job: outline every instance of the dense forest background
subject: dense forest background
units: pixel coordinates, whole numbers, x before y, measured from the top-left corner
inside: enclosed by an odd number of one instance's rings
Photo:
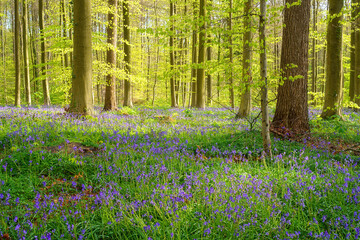
[[[147,105],[169,105],[181,107],[196,106],[196,80],[199,68],[204,70],[206,84],[204,94],[207,106],[229,106],[233,108],[242,106],[246,117],[252,99],[253,106],[260,106],[260,45],[258,40],[259,16],[259,1],[233,0],[209,0],[205,1],[181,0],[174,1],[150,0],[121,1],[115,0],[93,0],[91,4],[92,36],[92,73],[93,101],[95,105],[104,106],[106,95],[106,88],[113,85],[116,106],[124,104],[124,93],[129,92],[130,101],[126,105],[138,104]],[[73,35],[73,1],[35,0],[13,1],[1,0],[0,35],[1,40],[0,53],[2,60],[0,85],[3,90],[0,95],[0,104],[14,104],[17,92],[21,93],[15,105],[23,104],[40,105],[65,105],[70,104],[72,71]],[[326,38],[328,23],[335,18],[329,11],[328,0],[311,0],[311,15],[309,19],[295,19],[295,21],[308,21],[310,29],[308,41],[308,59],[309,67],[307,73],[309,104],[315,107],[322,107],[324,103],[326,71],[327,42]],[[283,42],[284,12],[287,7],[299,5],[301,1],[267,0],[266,32],[269,92],[269,104],[275,106],[278,87],[283,82],[280,69],[281,49]],[[355,38],[357,15],[357,1],[345,0],[341,9],[342,45],[341,61],[342,67],[342,107],[354,107],[354,80],[355,58],[351,60],[351,54],[355,54]],[[199,59],[199,45],[205,46],[205,59]],[[19,86],[15,84],[17,75],[21,79]],[[17,52],[20,60],[16,66]],[[14,50],[18,41],[19,50]],[[205,8],[201,14],[201,5]],[[131,86],[126,87],[128,81]]]

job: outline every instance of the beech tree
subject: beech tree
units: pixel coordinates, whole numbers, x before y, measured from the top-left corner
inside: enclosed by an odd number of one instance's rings
[[[23,52],[24,72],[25,90],[26,104],[31,105],[31,95],[30,76],[30,66],[29,62],[28,45],[28,36],[27,32],[28,26],[28,14],[27,1],[23,0],[23,29],[22,33],[23,37]]]
[[[73,43],[74,47],[73,54],[73,66],[72,89],[72,96],[69,111],[74,113],[86,115],[93,115],[92,80],[92,58],[91,15],[91,0],[74,0],[73,4],[74,20],[74,30]]]
[[[43,0],[39,0],[39,18],[40,32],[41,52],[41,63],[42,67],[41,68],[43,79],[43,97],[44,105],[50,105],[50,99],[49,84],[47,76],[47,67],[46,48],[45,38],[44,27],[44,5]]]
[[[293,132],[302,133],[308,132],[310,128],[309,124],[307,96],[308,68],[309,27],[310,17],[310,0],[302,0],[300,5],[297,5],[298,0],[285,0],[286,6],[284,13],[284,20],[283,37],[281,53],[281,83],[278,90],[276,109],[272,124],[275,128],[284,127],[292,130]]]
[[[205,67],[206,45],[205,47],[206,39],[206,23],[205,19],[206,15],[206,0],[200,0],[199,16],[200,20],[199,37],[199,51],[198,60],[199,66],[197,71],[197,75],[196,98],[196,107],[204,109],[205,107]]]
[[[329,0],[329,20],[327,28],[327,45],[326,68],[325,98],[323,110],[321,117],[325,119],[329,118],[335,115],[341,115],[342,84],[343,79],[342,68],[342,21],[343,17],[342,10],[344,4],[344,0]],[[355,91],[356,89],[356,81],[355,83]]]
[[[175,62],[174,43],[174,18],[173,20],[174,12],[174,5],[173,0],[170,0],[170,37],[169,41],[170,47],[170,75],[171,73],[170,82],[170,91],[171,103],[171,107],[177,107],[178,105],[176,99],[175,89],[175,85],[174,72],[173,74]]]
[[[21,86],[20,71],[20,23],[19,4],[19,0],[15,0],[15,37],[14,52],[15,52],[14,56],[15,58],[15,106],[20,106],[21,102],[21,95],[20,90]]]
[[[131,70],[131,50],[130,41],[131,43],[130,34],[130,17],[129,0],[123,0],[123,25],[124,47],[124,61],[125,67],[124,65],[126,75],[124,83],[124,101],[123,105],[125,106],[132,107],[133,105],[132,101],[131,86],[130,78]]]
[[[262,122],[262,136],[264,153],[271,158],[272,155],[271,146],[270,129],[268,105],[268,91],[267,68],[266,42],[265,31],[266,33],[266,0],[260,0],[260,12],[259,31],[260,53],[260,71],[262,84],[261,89],[261,100]]]
[[[360,15],[359,17],[360,11],[360,0],[355,0],[356,5],[355,7],[354,5],[355,9],[353,9],[354,13],[354,40],[354,47],[353,51],[354,57],[353,55],[354,69],[353,78],[354,84],[353,82],[354,88],[354,93],[355,103],[360,106]]]
[[[104,109],[105,111],[112,110],[116,110],[116,95],[115,97],[116,89],[116,78],[114,72],[115,67],[116,69],[116,59],[117,37],[117,10],[118,6],[117,0],[109,0],[108,3],[110,10],[108,15],[107,38],[107,43],[109,44],[107,52],[107,62],[109,65],[110,69],[109,73],[106,77],[106,83],[105,102]]]
[[[251,46],[252,36],[251,29],[252,25],[251,21],[251,14],[250,16],[252,5],[252,0],[247,0],[244,7],[244,28],[245,30],[243,38],[243,60],[242,65],[243,67],[242,78],[245,84],[244,83],[245,88],[241,96],[241,101],[239,110],[237,114],[237,118],[243,118],[249,116],[251,109],[251,83],[252,79],[251,66],[252,49]]]

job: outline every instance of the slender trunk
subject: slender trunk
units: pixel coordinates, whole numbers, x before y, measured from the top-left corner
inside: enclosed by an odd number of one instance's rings
[[[206,0],[200,0],[199,16],[200,20],[199,45],[199,53],[198,60],[199,66],[197,72],[197,80],[196,91],[197,89],[196,98],[196,107],[199,108],[204,109],[205,107],[205,56],[206,51],[205,47],[206,39]]]
[[[268,97],[267,74],[267,67],[266,44],[266,39],[265,34],[266,30],[265,27],[266,21],[265,23],[266,13],[266,0],[260,0],[260,10],[261,14],[260,16],[259,35],[260,49],[261,47],[260,56],[260,72],[263,85],[262,84],[261,91],[261,100],[262,122],[262,136],[264,152],[267,156],[272,157],[271,147],[271,143],[269,126],[270,126],[269,122],[268,101]]]
[[[39,19],[40,31],[41,51],[41,62],[42,68],[41,66],[42,71],[43,81],[43,97],[44,105],[48,106],[49,104],[50,106],[50,98],[49,85],[47,75],[47,69],[46,52],[46,48],[44,32],[44,9],[43,0],[39,0]]]
[[[26,0],[23,0],[23,51],[24,57],[23,55],[24,65],[24,69],[25,85],[26,103],[29,105],[31,105],[31,97],[30,78],[29,61],[28,50],[28,37],[27,32],[28,24],[27,20],[28,20],[27,14],[28,16],[28,12],[27,4]]]
[[[108,3],[110,8],[110,12],[108,14],[107,38],[108,47],[107,52],[107,63],[110,67],[110,72],[107,74],[106,79],[105,102],[104,107],[104,111],[116,110],[117,106],[116,105],[116,78],[115,74],[116,64],[116,60],[117,38],[117,16],[118,0],[109,0]]]
[[[341,102],[343,74],[342,73],[342,23],[343,15],[341,12],[344,4],[344,0],[329,0],[329,17],[332,19],[328,22],[327,33],[327,46],[326,69],[325,99],[325,100],[321,117],[326,119],[332,116],[337,115],[341,115]]]
[[[218,72],[217,79],[217,101],[220,102],[220,72]],[[218,41],[218,64],[220,63],[221,57],[221,35],[219,32]]]
[[[198,11],[197,7],[196,0],[195,0],[193,6],[193,17],[194,21],[192,37],[192,59],[191,78],[191,107],[196,107],[196,86],[197,70],[197,66],[196,68],[197,62],[197,50],[198,30],[198,26],[197,21]]]
[[[233,4],[232,0],[229,0],[229,17],[228,22],[229,40],[229,58],[230,66],[228,67],[229,69],[229,79],[230,89],[229,87],[230,95],[230,100],[231,108],[235,108],[234,90],[233,75],[233,51],[232,28],[232,18]]]
[[[210,107],[212,103],[212,76],[209,70],[208,69],[207,76],[207,81],[206,79],[207,87],[207,103]],[[211,34],[208,34],[208,39],[207,56],[207,61],[210,62],[211,62],[212,58],[212,54],[211,39]],[[212,0],[209,1],[210,7],[212,7]],[[209,17],[208,17],[211,21],[211,17],[209,12]]]
[[[174,33],[175,35],[174,28],[174,17],[173,19],[174,11],[174,4],[172,1],[174,0],[170,0],[170,45],[170,75],[171,73],[170,81],[170,85],[171,103],[171,107],[177,107],[175,91],[175,87],[174,70],[175,61],[174,50]]]
[[[131,83],[130,79],[131,69],[131,56],[130,35],[130,17],[129,0],[124,0],[123,3],[123,18],[124,50],[124,55],[125,71],[126,77],[124,83],[124,106],[132,107],[133,106],[132,99]]]
[[[314,31],[312,42],[312,76],[311,74],[312,80],[312,94],[313,94],[312,98],[313,100],[315,99],[315,95],[317,90],[316,86],[317,78],[317,61],[316,42],[317,24],[317,13],[316,0],[313,0],[313,33]],[[316,101],[315,100],[312,104],[316,106]]]
[[[150,89],[151,67],[151,57],[150,42],[150,38],[151,37],[147,36],[147,77],[146,94],[146,101],[148,102],[150,98],[149,94],[150,90],[149,87]]]
[[[7,41],[5,27],[7,23],[6,18],[7,17],[4,17],[2,23],[2,44],[2,51],[3,69],[3,75],[4,89],[3,87],[4,95],[4,100],[6,105],[8,104],[7,97],[7,85],[6,68],[6,43]],[[4,15],[5,16],[6,16],[7,8],[5,4]]]
[[[15,27],[14,31],[15,33],[14,37],[15,37],[14,41],[15,63],[15,106],[19,106],[20,107],[21,102],[21,98],[20,91],[21,87],[20,68],[20,23],[19,4],[19,0],[15,0]]]
[[[243,66],[242,77],[245,84],[245,89],[241,96],[241,101],[239,110],[237,114],[237,118],[244,118],[249,116],[251,109],[251,87],[252,77],[251,60],[252,56],[251,51],[252,53],[251,42],[252,37],[251,28],[252,28],[251,17],[252,0],[248,0],[245,4],[244,11],[245,15],[244,22],[244,28],[245,30],[243,40],[243,60],[242,64]]]
[[[67,38],[67,30],[66,15],[65,0],[61,0],[61,4],[62,18],[62,36],[65,41]],[[65,68],[69,67],[69,61],[68,54],[66,52],[63,54],[64,60],[64,64]]]
[[[355,45],[355,57],[354,80],[354,84],[355,88],[354,95],[355,102],[359,107],[360,105],[360,29],[359,31],[360,25],[360,16],[359,18],[360,10],[360,0],[357,0],[356,3],[358,4],[355,10],[355,16],[357,16],[355,22],[356,29],[355,34]]]
[[[351,21],[351,32],[350,61],[350,79],[349,94],[350,100],[354,102],[356,100],[354,99],[355,93],[355,66],[356,68],[355,62],[356,58],[355,51],[356,28],[356,13],[354,4],[355,4],[357,0],[352,0],[352,4]]]
[[[159,38],[157,34],[156,37],[156,44],[157,48],[156,55],[155,74],[154,78],[153,91],[152,102],[152,106],[154,106],[155,98],[156,87],[158,74],[159,54],[160,56]],[[155,21],[155,28],[157,32],[158,27],[158,23],[157,6],[157,0],[155,0],[154,3]]]

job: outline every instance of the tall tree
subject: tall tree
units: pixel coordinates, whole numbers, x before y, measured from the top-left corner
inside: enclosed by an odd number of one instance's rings
[[[360,106],[360,15],[360,0],[356,0],[356,5],[354,11],[355,22],[354,43],[354,64],[354,85],[355,89],[354,93],[355,103]]]
[[[91,0],[73,0],[74,24],[73,44],[74,48],[73,53],[73,67],[72,90],[72,97],[69,111],[80,114],[89,115],[93,115],[92,80],[92,59],[91,22]]]
[[[344,4],[344,0],[329,0],[329,19],[327,29],[327,45],[326,68],[325,98],[323,109],[321,116],[322,118],[326,119],[335,115],[341,115],[342,85],[343,78],[342,69],[342,21],[343,17],[342,10]]]
[[[175,63],[174,42],[174,33],[175,35],[174,28],[174,4],[173,0],[170,0],[170,37],[169,41],[170,47],[170,75],[171,73],[170,82],[170,89],[171,103],[171,107],[175,107],[179,106],[177,104],[175,90],[174,68]]]
[[[198,31],[198,26],[197,22],[198,10],[197,0],[194,0],[193,5],[193,17],[194,25],[193,23],[192,43],[192,57],[191,76],[191,90],[192,88],[191,95],[191,105],[192,107],[196,107],[196,84],[197,72],[196,65],[198,60],[197,57],[197,51]]]
[[[309,125],[307,94],[308,70],[308,57],[310,12],[311,0],[302,0],[300,5],[293,4],[299,2],[296,0],[286,0],[285,3],[288,7],[285,8],[284,15],[284,20],[283,37],[280,68],[281,66],[282,83],[278,89],[276,109],[272,124],[275,127],[285,127],[291,129],[293,132],[302,133],[308,132],[310,128]]]
[[[124,61],[125,67],[124,65],[126,77],[124,83],[124,101],[123,105],[126,106],[131,107],[133,106],[132,101],[132,91],[130,79],[131,69],[131,50],[130,41],[131,43],[130,36],[130,17],[129,0],[123,0],[123,26],[124,48]]]
[[[271,157],[272,154],[271,149],[271,143],[269,127],[270,126],[269,122],[268,101],[268,94],[267,71],[267,66],[266,43],[266,39],[265,35],[266,29],[266,0],[260,0],[260,15],[259,34],[260,50],[261,48],[260,55],[260,71],[262,83],[261,92],[261,100],[262,122],[262,132],[263,146],[263,150],[266,155]]]
[[[237,114],[237,118],[243,118],[249,116],[251,109],[251,87],[250,85],[252,80],[251,65],[251,51],[252,53],[251,44],[251,40],[252,36],[251,29],[252,25],[251,20],[251,16],[252,0],[247,0],[244,7],[244,16],[245,14],[244,23],[244,28],[245,30],[243,40],[243,63],[242,78],[245,83],[245,87],[244,91],[241,96],[241,101],[239,110]]]
[[[15,37],[14,41],[15,41],[14,45],[14,49],[15,55],[14,54],[15,60],[15,106],[20,106],[21,102],[20,88],[21,88],[20,68],[20,23],[19,4],[19,0],[15,0],[15,6],[14,4],[15,10],[15,30],[14,28],[15,33],[14,37]]]
[[[316,43],[317,21],[317,9],[316,0],[312,0],[313,2],[313,12],[313,30],[314,34],[312,41],[312,62],[311,66],[312,70],[311,77],[312,84],[311,85],[311,90],[313,94],[315,94],[317,90],[316,86],[317,78],[317,58]],[[312,98],[313,100],[315,97],[315,95],[313,95]],[[315,101],[314,104],[315,105],[316,105]]]
[[[210,105],[212,104],[212,76],[210,70],[208,70],[207,75],[206,83],[207,93],[207,104]],[[211,62],[212,58],[212,48],[211,44],[212,40],[211,37],[211,33],[208,33],[207,37],[208,37],[207,57],[207,61],[210,62]],[[211,21],[212,21],[210,12],[208,12],[208,17],[211,23]],[[209,1],[210,9],[212,6],[212,0]]]
[[[356,23],[357,7],[356,5],[358,0],[352,0],[351,5],[351,32],[350,61],[350,77],[349,96],[351,101],[355,101],[355,66],[356,68],[355,61],[356,60],[355,49],[356,29]]]
[[[206,39],[206,0],[200,0],[199,15],[200,20],[199,35],[199,53],[198,60],[199,66],[197,72],[197,80],[196,107],[204,109],[205,107],[205,61],[206,45],[205,47]]]
[[[228,34],[229,42],[229,59],[230,63],[229,70],[229,82],[230,86],[229,90],[230,94],[230,103],[232,108],[235,108],[235,99],[234,92],[233,73],[233,47],[232,24],[232,18],[233,4],[233,0],[229,0],[229,11],[228,26],[229,36]]]
[[[46,46],[44,28],[44,5],[43,0],[39,0],[39,19],[40,31],[41,51],[41,62],[42,68],[41,66],[42,71],[43,81],[43,95],[44,105],[50,105],[50,99],[49,84],[47,76],[47,70],[46,51]]]
[[[106,77],[106,85],[105,100],[104,109],[105,111],[112,110],[116,110],[116,95],[115,97],[116,89],[116,78],[114,72],[115,67],[116,69],[116,58],[117,36],[117,7],[118,3],[117,0],[109,0],[108,3],[110,10],[108,14],[107,38],[108,47],[107,52],[107,62],[110,68],[110,70]]]
[[[23,0],[23,33],[22,31],[23,39],[23,53],[24,69],[25,85],[26,103],[31,106],[31,99],[30,72],[28,48],[28,36],[27,32],[28,26],[28,12],[27,1]]]

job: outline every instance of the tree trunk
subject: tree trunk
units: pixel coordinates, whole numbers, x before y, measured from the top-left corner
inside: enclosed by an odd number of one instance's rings
[[[14,28],[15,35],[14,48],[15,56],[14,54],[15,60],[15,106],[16,106],[20,107],[21,101],[21,97],[20,93],[21,89],[20,67],[20,23],[19,4],[19,0],[15,0],[15,30]]]
[[[28,24],[27,20],[28,16],[28,12],[27,4],[26,0],[23,0],[23,51],[24,57],[23,55],[24,65],[25,89],[26,99],[26,103],[31,106],[31,97],[30,78],[29,62],[28,45],[28,37],[27,32]]]
[[[286,7],[284,13],[284,20],[283,37],[281,57],[281,70],[283,84],[279,86],[277,100],[275,115],[273,121],[273,126],[279,128],[283,127],[291,129],[294,132],[302,134],[309,131],[308,102],[307,90],[308,72],[308,57],[309,35],[310,9],[311,4],[310,0],[303,0],[300,5],[295,5],[290,7]],[[286,4],[291,4],[298,1],[296,0],[286,0]]]
[[[207,103],[210,107],[212,103],[212,76],[209,69],[207,73],[207,81],[206,79],[207,87]],[[208,39],[207,56],[207,61],[210,62],[211,62],[212,58],[212,54],[211,39],[211,34],[208,34]],[[212,0],[210,0],[210,9],[212,6]],[[209,11],[209,18],[211,22],[211,14]]]
[[[74,48],[73,55],[73,65],[72,92],[72,99],[69,111],[74,113],[88,115],[93,115],[92,78],[92,59],[91,22],[91,0],[74,0],[73,6],[74,14],[74,29],[73,44]]]
[[[42,68],[41,66],[43,78],[43,97],[44,105],[48,106],[51,102],[50,103],[50,98],[49,85],[47,77],[47,70],[46,51],[46,46],[44,32],[44,9],[43,0],[39,0],[39,19],[40,31],[41,51],[41,62]]]
[[[124,101],[123,105],[126,106],[131,107],[133,106],[132,99],[132,95],[130,78],[131,70],[131,56],[130,35],[130,17],[129,0],[124,0],[123,3],[123,18],[124,50],[124,58],[125,68],[126,78],[124,82]]]
[[[252,36],[251,29],[252,27],[251,18],[252,0],[248,0],[245,4],[244,11],[245,18],[244,19],[244,28],[245,30],[243,40],[243,61],[242,66],[243,64],[242,78],[245,83],[245,89],[241,96],[241,102],[239,110],[237,114],[237,118],[244,118],[249,116],[251,109],[251,84],[252,80],[251,63],[252,54],[251,43]]]
[[[272,157],[271,148],[271,143],[269,126],[270,126],[269,122],[268,101],[268,97],[267,74],[267,65],[266,46],[265,27],[266,21],[265,23],[266,13],[266,0],[260,0],[260,10],[261,14],[260,16],[259,39],[261,51],[260,52],[260,69],[261,79],[263,84],[261,88],[261,100],[262,122],[262,134],[263,146],[265,155]]]
[[[110,70],[106,77],[106,83],[105,98],[104,111],[116,110],[117,106],[116,105],[116,78],[115,74],[116,64],[116,60],[117,38],[117,12],[118,4],[117,0],[109,0],[108,2],[110,9],[108,15],[107,38],[108,47],[107,52],[107,63],[110,67]]]
[[[354,93],[355,102],[359,107],[360,105],[360,29],[359,31],[360,25],[360,15],[359,17],[360,11],[360,0],[357,0],[357,7],[356,7],[354,15],[356,16],[355,25],[356,28],[355,35],[354,43],[355,47],[355,56],[354,81],[355,90]]]
[[[355,66],[356,68],[355,61],[356,57],[355,53],[355,49],[356,29],[356,6],[353,5],[356,4],[357,0],[352,0],[352,4],[351,6],[352,10],[351,15],[351,32],[350,61],[350,79],[349,94],[350,100],[354,102],[355,100],[354,95],[355,97]]]
[[[230,94],[230,100],[231,108],[234,109],[235,107],[234,91],[233,74],[233,52],[232,29],[232,15],[233,7],[232,0],[229,0],[229,9],[230,7],[229,14],[228,24],[229,38],[229,56],[230,66],[228,67],[229,69],[229,82],[230,86],[229,90]]]
[[[2,44],[2,51],[3,69],[3,81],[4,85],[3,89],[4,99],[6,105],[8,104],[7,97],[7,86],[6,67],[6,43],[7,41],[5,27],[7,25],[7,21],[5,16],[2,20],[2,26],[1,24],[2,34],[1,38]],[[4,15],[4,17],[7,11],[7,8],[5,4]]]
[[[317,90],[316,86],[317,78],[317,61],[316,42],[316,35],[315,35],[317,31],[317,11],[316,0],[313,0],[313,27],[314,35],[312,41],[312,76],[311,74],[312,80],[312,97],[313,101],[315,99],[315,95]],[[314,101],[313,105],[317,106],[316,105],[316,102]]]
[[[174,33],[175,35],[174,28],[174,21],[173,17],[174,13],[174,5],[173,0],[170,0],[170,75],[171,73],[170,82],[170,87],[171,103],[171,107],[177,107],[175,88],[174,69],[175,62],[174,47]]]
[[[325,99],[325,100],[321,117],[326,119],[332,116],[341,114],[342,81],[343,81],[342,66],[342,21],[343,15],[341,12],[344,4],[344,0],[329,0],[329,16],[330,20],[327,27],[327,46],[326,69]]]
[[[197,71],[196,100],[196,107],[204,109],[205,107],[205,55],[206,51],[205,47],[206,39],[206,0],[200,0],[200,6],[199,10],[200,14],[199,16],[200,20],[199,45],[199,53],[198,60],[199,66]]]
[[[65,0],[61,0],[61,4],[62,18],[62,36],[65,41],[67,38],[67,30],[66,15]],[[69,63],[68,54],[66,52],[63,54],[64,60],[64,66],[65,68],[69,67]]]
[[[198,14],[197,7],[197,3],[196,5],[197,0],[195,0],[193,6],[193,18],[195,23],[194,23],[193,27],[194,27],[192,35],[192,59],[191,78],[191,107],[196,107],[196,84],[197,72],[197,68],[195,67],[197,63],[197,51],[198,29],[197,18]]]

